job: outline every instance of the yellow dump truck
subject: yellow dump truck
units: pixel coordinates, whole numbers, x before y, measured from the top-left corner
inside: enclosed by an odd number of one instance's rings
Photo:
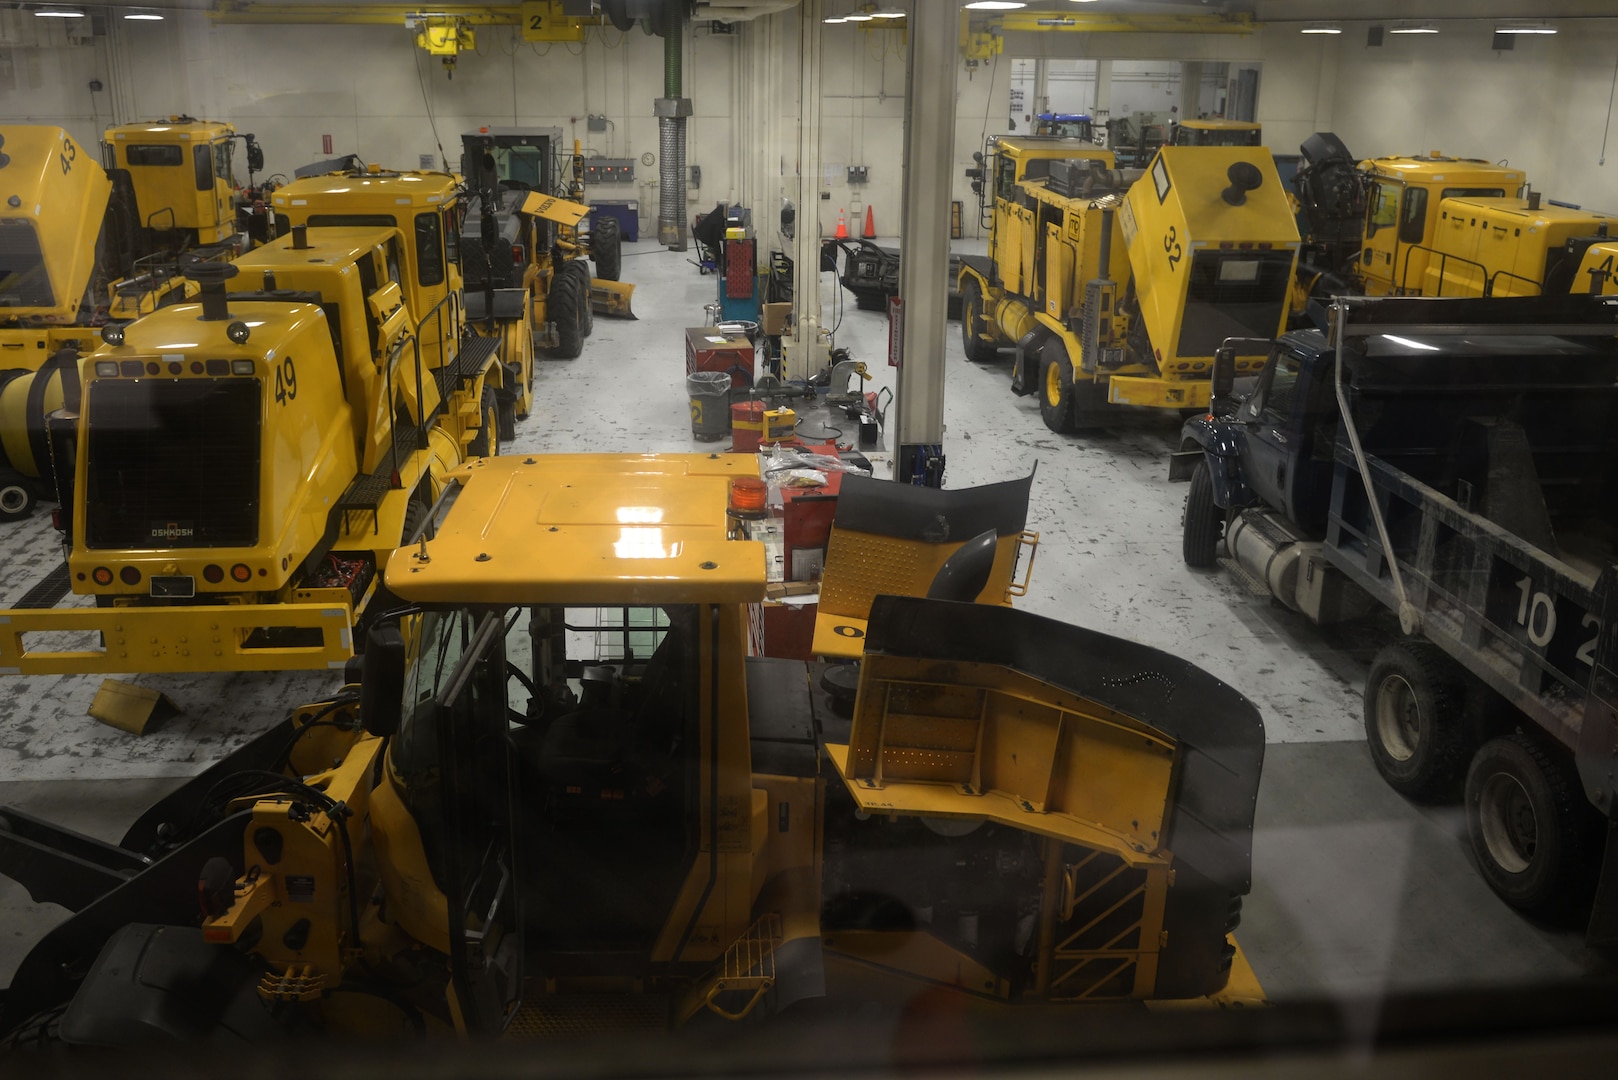
[[[1188,410],[1207,407],[1213,355],[1226,337],[1269,339],[1283,330],[1300,237],[1270,154],[1259,147],[1161,147],[1143,173],[1112,170],[1110,155],[1080,143],[1061,150],[1048,141],[1002,138],[986,171],[994,186],[989,256],[961,258],[962,341],[969,360],[986,363],[1005,351],[1014,354],[1012,390],[1039,395],[1042,419],[1053,431],[1066,432],[1106,422],[1108,405],[1144,405]],[[1263,347],[1246,346],[1237,365],[1255,370],[1263,363]]]
[[[60,1039],[90,1045],[225,1033],[238,1040],[407,1031],[489,1037],[766,1022],[810,1002],[918,1003],[992,1017],[1026,1007],[1071,1024],[1078,1009],[1147,1003],[1255,1004],[1263,995],[1232,935],[1249,885],[1253,812],[1264,747],[1263,721],[1248,700],[1180,657],[994,604],[882,595],[873,601],[852,714],[839,714],[818,686],[824,665],[750,656],[750,629],[767,586],[764,545],[742,537],[727,510],[731,481],[759,476],[752,455],[516,455],[467,462],[434,537],[389,559],[385,581],[401,607],[372,626],[359,685],[288,720],[147,811],[116,847],[1,809],[0,871],[76,913],[32,948],[4,996],[0,1028],[61,1007]],[[987,577],[990,541],[941,576],[964,599]]]

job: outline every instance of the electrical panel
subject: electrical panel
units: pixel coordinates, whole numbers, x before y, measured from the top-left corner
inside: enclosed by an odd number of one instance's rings
[[[849,165],[846,171],[846,182],[849,184],[862,184],[868,182],[869,178],[869,170],[867,166],[861,165]]]
[[[593,157],[585,159],[584,168],[584,179],[586,184],[634,183],[635,161],[631,159]]]
[[[608,127],[608,118],[603,114],[591,114],[587,116],[587,130],[593,132],[605,132]]]

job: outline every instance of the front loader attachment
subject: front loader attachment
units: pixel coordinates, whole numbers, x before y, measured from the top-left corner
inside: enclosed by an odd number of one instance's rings
[[[1031,958],[1027,971],[1008,965],[981,973],[975,988],[1055,1001],[1210,999],[1257,994],[1231,937],[1250,883],[1252,822],[1264,747],[1263,722],[1254,706],[1234,690],[1181,658],[1135,643],[1001,606],[882,595],[872,603],[857,701],[846,746],[828,742],[825,750],[853,803],[847,818],[920,824],[883,850],[860,825],[826,826],[846,865],[828,860],[827,875],[850,895],[880,893],[914,899],[931,918],[928,948],[982,959],[996,895],[1023,893],[1040,914],[1010,951]],[[931,897],[916,896],[917,866],[905,867],[923,844],[941,848],[931,873],[942,880],[947,865],[993,867],[999,876],[993,895],[972,898],[973,873]],[[968,936],[938,915],[942,904],[971,901],[977,917]],[[840,948],[864,949],[853,934],[842,934]]]
[[[592,310],[598,314],[629,319],[636,319],[631,307],[632,296],[635,286],[629,283],[592,277],[590,295]]]

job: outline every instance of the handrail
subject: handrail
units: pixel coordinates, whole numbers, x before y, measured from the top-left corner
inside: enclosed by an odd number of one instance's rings
[[[1346,331],[1349,304],[1346,297],[1337,297],[1332,304],[1335,327],[1335,357],[1334,388],[1342,428],[1346,432],[1364,488],[1369,509],[1374,522],[1398,600],[1398,614],[1401,628],[1406,635],[1414,635],[1421,627],[1421,612],[1409,599],[1387,527],[1371,480],[1369,465],[1348,405],[1343,383]]]
[[[1398,280],[1402,283],[1408,281],[1410,256],[1418,250],[1439,258],[1438,282],[1439,286],[1436,296],[1442,297],[1447,262],[1453,260],[1478,269],[1483,279],[1482,297],[1493,297],[1496,280],[1504,276],[1532,285],[1539,294],[1543,294],[1543,283],[1503,269],[1490,273],[1483,263],[1457,255],[1439,251],[1426,245],[1406,244],[1404,267]],[[1398,285],[1398,295],[1409,295],[1405,285]],[[1413,295],[1426,295],[1419,285]]]

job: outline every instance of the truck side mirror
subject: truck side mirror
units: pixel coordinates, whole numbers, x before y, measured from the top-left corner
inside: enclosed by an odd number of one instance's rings
[[[1233,393],[1235,374],[1236,349],[1233,345],[1225,344],[1216,349],[1211,376],[1211,399],[1216,400],[1231,397]]]
[[[366,732],[384,738],[396,734],[401,722],[407,657],[405,639],[397,620],[388,620],[372,626],[367,632],[361,680],[360,717]]]

